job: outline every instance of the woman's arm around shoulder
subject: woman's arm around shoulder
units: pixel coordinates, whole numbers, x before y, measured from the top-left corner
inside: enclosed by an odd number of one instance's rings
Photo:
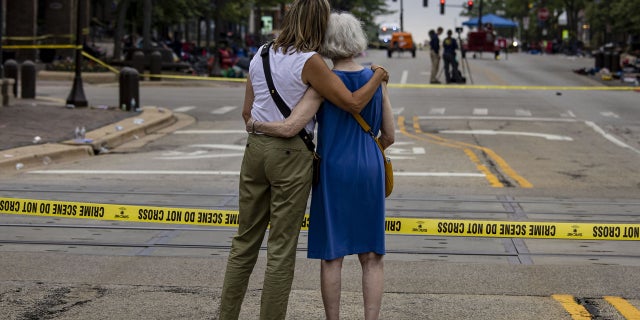
[[[386,84],[383,84],[383,110],[382,117],[381,134],[379,138],[379,141],[384,150],[395,142],[395,132],[393,112]]]
[[[315,115],[323,101],[323,98],[314,89],[310,87],[295,107],[289,117],[282,122],[267,122],[257,121],[254,119],[250,119],[246,124],[247,131],[255,133],[258,132],[272,136],[288,138],[294,136],[302,130],[305,126]]]
[[[374,75],[367,84],[356,91],[352,92],[348,89],[337,75],[330,70],[325,62],[319,54],[316,54],[307,60],[302,72],[302,80],[306,83],[310,84],[320,95],[344,110],[353,113],[359,113],[367,104],[370,101],[378,87],[382,82],[388,80],[388,73],[383,67],[376,67],[374,71]]]

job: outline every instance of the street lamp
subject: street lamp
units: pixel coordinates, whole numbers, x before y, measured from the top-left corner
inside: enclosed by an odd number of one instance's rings
[[[73,87],[67,99],[66,103],[78,107],[84,107],[88,106],[88,103],[84,93],[82,81],[82,76],[81,72],[82,66],[82,50],[83,44],[81,40],[82,38],[82,20],[85,0],[76,0],[76,7],[77,12],[76,19],[76,36],[75,73]]]
[[[4,77],[3,57],[2,44],[2,37],[4,30],[3,25],[4,27],[4,21],[3,17],[4,13],[4,0],[0,0],[0,82],[2,82]]]

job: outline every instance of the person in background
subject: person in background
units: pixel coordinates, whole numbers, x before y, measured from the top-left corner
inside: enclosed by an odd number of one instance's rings
[[[321,259],[321,291],[327,319],[339,319],[340,309],[342,263],[345,256],[357,253],[362,269],[362,287],[364,299],[364,319],[378,319],[383,295],[383,256],[385,252],[384,229],[385,201],[384,166],[380,151],[370,133],[364,131],[350,112],[344,110],[329,101],[325,101],[316,115],[318,122],[318,151],[322,159],[320,171],[320,182],[313,187],[310,215],[308,258]],[[351,91],[358,89],[369,81],[375,73],[355,61],[354,57],[366,49],[367,41],[359,20],[349,13],[333,13],[330,18],[325,41],[320,53],[332,60],[335,72]],[[386,86],[382,85],[365,108],[359,113],[370,126],[373,134],[378,136],[382,146],[386,148],[395,141],[392,109]],[[247,129],[278,136],[287,136],[292,134],[316,112],[317,107],[311,103],[295,108],[291,116],[283,122],[266,122],[256,121]]]
[[[444,67],[445,79],[447,84],[453,82],[453,74],[458,68],[458,64],[456,60],[456,51],[458,48],[457,40],[452,37],[452,30],[448,29],[447,32],[447,37],[443,41],[442,45],[443,49],[443,55]]]
[[[270,227],[267,243],[267,266],[265,272],[260,307],[260,319],[276,320],[285,318],[294,274],[297,242],[311,187],[313,155],[300,137],[282,138],[253,133],[248,135],[239,177],[239,213],[238,230],[232,241],[225,273],[220,303],[219,320],[238,319],[251,274],[257,260],[262,242],[268,226]],[[330,13],[330,6],[328,0],[295,0],[286,12],[280,33],[267,53],[275,86],[289,108],[297,109],[296,105],[307,91],[316,108],[320,104],[323,96],[350,112],[358,113],[366,106],[388,75],[383,68],[377,67],[369,82],[356,92],[350,91],[328,67],[323,59],[317,52],[321,47]],[[257,121],[280,121],[284,120],[272,97],[268,88],[260,54],[256,54],[250,63],[242,114],[245,124],[251,127]],[[300,125],[313,134],[315,123],[312,119]],[[308,92],[309,85],[316,90]]]
[[[431,30],[429,31],[430,41],[429,43],[430,47],[431,71],[430,79],[430,83],[435,84],[439,84],[438,76],[440,57],[440,45],[439,36],[443,31],[443,27],[438,27],[437,31]]]

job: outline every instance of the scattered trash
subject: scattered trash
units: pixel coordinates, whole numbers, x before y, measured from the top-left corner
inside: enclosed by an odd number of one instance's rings
[[[136,105],[136,101],[135,98],[132,98],[130,104],[132,112],[133,111],[137,111]]]
[[[123,103],[121,106],[121,110],[126,111],[126,104]]]
[[[35,136],[32,142],[35,144],[41,143],[42,141],[41,137],[39,136]]]
[[[74,131],[74,139],[77,140],[84,140],[85,138],[86,130],[84,126],[80,127],[76,127]]]
[[[110,153],[110,150],[107,148],[103,146],[101,146],[99,150],[100,155],[101,154],[106,153],[104,154],[109,153]]]
[[[75,105],[71,104],[66,104],[65,108],[66,107],[68,109],[74,109],[75,107]]]
[[[94,107],[97,109],[104,110],[108,110],[109,108],[109,106],[105,105],[101,105]]]
[[[135,118],[137,119],[134,119],[133,123],[139,125],[143,124],[144,123],[144,119],[140,118]]]
[[[44,165],[49,165],[52,161],[52,159],[50,157],[46,156],[44,157],[43,157],[42,161]]]
[[[562,94],[562,92],[556,92],[556,93],[557,96],[561,96]]]
[[[24,164],[22,163],[17,163],[16,166],[16,170],[22,170],[20,169],[24,168]]]
[[[135,140],[138,140],[139,138],[139,136],[137,135],[135,135],[133,136]]]
[[[124,128],[120,125],[116,125],[115,128],[116,131],[122,131]]]
[[[7,158],[12,158],[15,156],[11,154],[4,154],[4,157]]]

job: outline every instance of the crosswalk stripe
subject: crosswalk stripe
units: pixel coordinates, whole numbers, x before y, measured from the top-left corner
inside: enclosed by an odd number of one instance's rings
[[[429,113],[429,114],[433,114],[442,115],[445,113],[445,108],[432,108]]]
[[[173,112],[184,113],[194,109],[198,107],[194,106],[180,106],[182,107],[178,107],[174,109],[173,108]]]
[[[488,115],[488,109],[484,108],[474,108],[473,111],[473,115]]]
[[[211,114],[224,114],[236,109],[238,107],[234,106],[225,106],[220,108],[219,108],[215,110],[211,111]]]
[[[523,109],[517,109],[515,110],[516,116],[532,116],[532,115],[531,111]]]

